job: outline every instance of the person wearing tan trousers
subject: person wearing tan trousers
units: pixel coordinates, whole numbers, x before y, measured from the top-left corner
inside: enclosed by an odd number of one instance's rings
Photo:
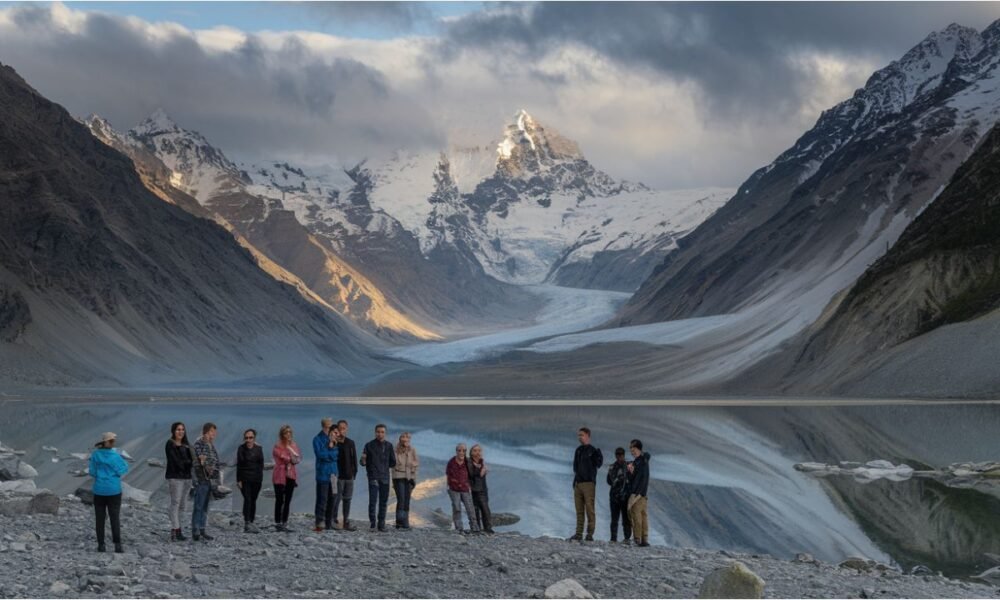
[[[649,464],[650,456],[649,452],[643,452],[642,440],[634,439],[630,442],[630,450],[634,459],[628,466],[630,477],[630,493],[628,503],[629,516],[631,521],[633,536],[637,546],[644,547],[649,546],[649,535],[647,505],[647,497],[649,478]]]
[[[592,541],[596,526],[595,502],[597,474],[603,463],[603,456],[600,449],[590,445],[591,431],[586,427],[581,427],[578,431],[578,439],[580,443],[575,452],[573,465],[574,471],[573,489],[577,521],[575,534],[568,539],[571,541]],[[586,538],[583,537],[585,516],[587,523],[587,531]]]

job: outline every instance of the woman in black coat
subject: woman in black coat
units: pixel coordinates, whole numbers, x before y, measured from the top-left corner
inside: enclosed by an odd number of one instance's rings
[[[179,421],[171,425],[171,437],[165,444],[166,466],[166,476],[170,498],[171,541],[183,541],[187,538],[183,535],[180,523],[180,517],[185,507],[186,500],[191,483],[193,459],[184,424]]]
[[[259,531],[254,523],[256,512],[256,502],[262,486],[264,466],[264,457],[262,447],[256,443],[256,430],[249,429],[244,432],[244,442],[237,450],[237,483],[244,500],[243,504],[244,528],[244,533],[258,533]]]

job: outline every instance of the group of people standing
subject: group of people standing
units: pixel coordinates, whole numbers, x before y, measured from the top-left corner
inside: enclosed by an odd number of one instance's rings
[[[623,543],[630,544],[633,538],[636,545],[644,547],[649,545],[647,502],[650,453],[644,452],[641,440],[633,439],[629,444],[629,451],[633,458],[631,462],[626,461],[624,448],[620,447],[615,450],[615,462],[609,465],[606,480],[609,487],[609,500],[611,516],[610,541],[615,544],[618,540],[618,528],[620,520],[623,534]],[[577,521],[575,534],[568,539],[571,541],[593,541],[596,528],[595,496],[598,471],[603,464],[603,453],[591,444],[591,430],[582,426],[577,432],[579,444],[574,455],[573,467],[574,473],[573,487]]]
[[[410,432],[402,432],[395,446],[386,439],[387,429],[383,423],[375,426],[375,437],[364,446],[359,457],[346,420],[321,419],[321,429],[312,440],[315,463],[315,532],[334,529],[340,513],[339,530],[356,531],[349,518],[358,465],[366,469],[369,495],[368,515],[371,530],[386,531],[386,514],[390,487],[396,496],[395,528],[410,529],[410,500],[415,489],[420,462]],[[206,422],[194,444],[189,442],[185,425],[178,422],[171,424],[171,435],[165,446],[171,540],[185,541],[181,520],[189,496],[192,502],[191,537],[194,541],[215,539],[207,531],[207,517],[210,499],[223,497],[221,462],[214,443],[219,431],[215,424]],[[650,456],[637,438],[628,444],[633,460],[626,463],[624,448],[616,449],[616,461],[609,466],[607,475],[611,509],[611,542],[616,542],[620,520],[626,544],[634,537],[636,545],[648,546],[648,524],[646,508]],[[486,479],[489,472],[480,444],[473,445],[467,456],[467,445],[459,443],[445,470],[455,530],[461,532],[494,534]],[[117,435],[110,432],[103,434],[90,458],[89,471],[95,480],[93,488],[99,552],[105,552],[105,522],[110,519],[115,552],[122,552],[120,525],[121,479],[128,471],[128,465],[114,449]],[[573,460],[573,486],[577,520],[576,532],[569,540],[592,541],[596,526],[594,505],[598,472],[603,463],[603,453],[590,443],[590,430],[585,427],[578,429],[579,444]],[[291,426],[283,424],[271,452],[273,460],[274,524],[276,531],[287,531],[291,502],[299,480],[298,467],[304,458]],[[262,446],[257,443],[257,430],[246,429],[236,455],[236,481],[243,499],[244,533],[257,533],[256,504],[264,482],[265,460]],[[465,530],[461,519],[464,507],[469,529]]]

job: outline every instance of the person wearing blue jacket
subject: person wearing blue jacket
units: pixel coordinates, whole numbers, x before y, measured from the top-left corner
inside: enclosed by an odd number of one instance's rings
[[[339,452],[337,445],[337,435],[331,435],[331,429],[334,422],[332,418],[322,418],[321,423],[322,430],[313,438],[313,447],[316,463],[315,469],[316,487],[315,518],[315,532],[321,532],[325,529],[333,529],[336,487],[332,476],[337,475]]]
[[[98,552],[105,552],[105,526],[106,518],[110,518],[115,553],[123,553],[120,526],[120,513],[122,498],[121,478],[129,471],[125,461],[114,448],[117,435],[112,432],[107,432],[102,435],[101,441],[94,445],[97,449],[90,455],[88,472],[94,479],[92,490],[94,497],[94,504],[96,520],[96,533],[98,541]]]

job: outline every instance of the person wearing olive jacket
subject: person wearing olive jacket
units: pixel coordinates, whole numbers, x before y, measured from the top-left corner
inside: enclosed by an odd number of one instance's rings
[[[598,470],[603,464],[603,456],[600,449],[595,447],[590,444],[591,433],[589,428],[581,427],[578,431],[579,445],[575,452],[573,465],[574,471],[573,485],[577,522],[575,535],[570,537],[570,541],[593,541],[593,535],[596,529],[595,510],[595,498],[597,474]],[[583,538],[585,515],[587,522],[587,536]]]
[[[417,454],[411,443],[411,435],[408,431],[400,435],[395,451],[395,464],[392,470],[392,481],[397,500],[396,504],[395,525],[397,529],[410,529],[409,520],[409,511],[410,497],[415,486],[419,461]]]
[[[375,429],[375,438],[366,444],[361,455],[361,465],[366,467],[369,492],[369,511],[370,529],[386,532],[385,523],[387,503],[392,470],[396,462],[396,455],[392,444],[386,440],[386,425],[378,424]]]
[[[193,463],[190,444],[186,435],[186,429],[184,423],[176,422],[171,425],[171,437],[165,444],[166,466],[166,476],[170,498],[169,513],[171,528],[171,541],[183,541],[187,539],[182,532],[180,517],[184,510],[186,501],[191,484]]]
[[[94,503],[96,522],[96,532],[98,543],[98,552],[105,552],[105,518],[110,518],[115,553],[123,553],[120,526],[120,512],[122,497],[121,477],[128,473],[128,467],[123,458],[113,449],[116,439],[116,434],[112,432],[102,434],[102,440],[95,444],[97,449],[92,453],[89,460],[88,471],[94,479],[92,490],[94,497]]]
[[[263,448],[256,441],[257,432],[253,429],[247,429],[243,434],[244,443],[240,445],[237,451],[237,484],[243,497],[244,533],[259,533],[259,529],[255,526],[256,503],[263,484],[264,462]]]

